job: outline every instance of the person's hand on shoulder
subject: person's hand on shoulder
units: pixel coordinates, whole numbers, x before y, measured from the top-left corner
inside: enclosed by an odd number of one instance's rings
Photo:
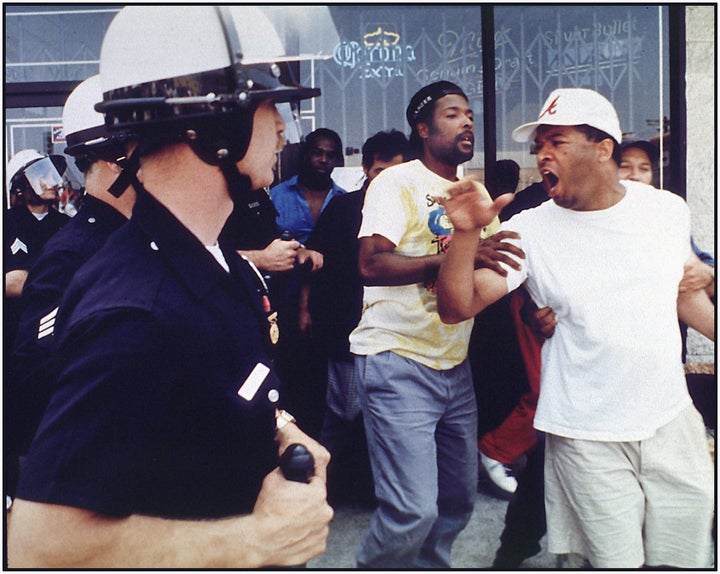
[[[503,276],[507,276],[507,270],[499,264],[504,263],[513,268],[519,271],[520,265],[515,259],[506,254],[509,253],[519,258],[526,258],[522,249],[506,240],[509,239],[520,239],[518,232],[503,230],[491,236],[481,240],[478,244],[477,252],[475,258],[475,268],[489,268]]]
[[[714,271],[713,267],[701,261],[697,256],[693,254],[684,265],[684,274],[679,286],[679,292],[683,292],[703,289],[707,289],[714,281]],[[714,291],[711,295],[714,295]]]

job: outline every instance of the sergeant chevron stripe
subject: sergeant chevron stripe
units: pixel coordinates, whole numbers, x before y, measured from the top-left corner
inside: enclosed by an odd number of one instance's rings
[[[20,250],[27,254],[28,252],[28,248],[26,244],[21,240],[19,238],[15,238],[14,242],[12,243],[10,247],[12,255],[16,255]]]
[[[40,319],[39,325],[38,336],[38,340],[53,334],[54,330],[55,318],[58,311],[58,306],[48,314]]]

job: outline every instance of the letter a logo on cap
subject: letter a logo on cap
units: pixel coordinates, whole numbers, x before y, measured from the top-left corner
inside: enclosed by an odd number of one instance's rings
[[[559,94],[548,106],[540,115],[538,119],[539,121],[546,114],[550,115],[554,115],[556,112],[557,103],[559,99]]]

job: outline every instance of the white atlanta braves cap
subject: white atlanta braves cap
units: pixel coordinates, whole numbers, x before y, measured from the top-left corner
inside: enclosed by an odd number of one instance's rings
[[[541,125],[554,125],[567,126],[588,125],[607,133],[620,145],[622,138],[622,133],[616,111],[611,103],[603,96],[597,92],[589,89],[575,88],[555,89],[547,98],[536,121],[524,124],[514,130],[512,134],[513,139],[518,142],[528,142],[534,139],[536,128]]]

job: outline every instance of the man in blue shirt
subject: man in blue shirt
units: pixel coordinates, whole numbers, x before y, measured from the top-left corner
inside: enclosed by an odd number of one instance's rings
[[[319,438],[325,406],[326,369],[325,360],[312,336],[311,328],[301,320],[301,309],[307,308],[307,301],[301,298],[301,287],[307,267],[298,265],[294,272],[273,277],[271,287],[276,296],[280,329],[283,334],[277,349],[277,366],[281,381],[286,387],[283,393],[288,405],[304,423],[304,430],[315,438]],[[332,173],[335,167],[343,165],[342,140],[335,131],[325,128],[319,128],[309,134],[301,146],[299,171],[296,175],[270,189],[270,196],[278,214],[276,219],[278,228],[286,239],[292,238],[303,244],[307,241],[321,213],[333,198],[348,193],[332,181]],[[317,271],[320,266],[313,262],[313,271]]]
[[[321,212],[334,196],[346,193],[344,189],[335,184],[331,176],[335,167],[343,165],[342,142],[338,134],[332,130],[325,128],[319,128],[308,135],[302,148],[300,169],[298,174],[272,188],[270,192],[271,198],[278,212],[277,222],[280,229],[290,231],[294,239],[304,243],[313,229]]]

